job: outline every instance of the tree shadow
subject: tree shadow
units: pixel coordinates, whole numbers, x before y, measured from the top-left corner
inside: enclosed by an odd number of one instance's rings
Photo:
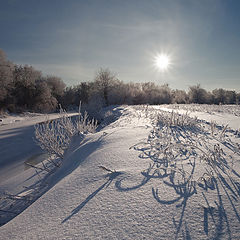
[[[105,188],[107,188],[112,182],[112,181],[120,175],[124,173],[121,172],[113,172],[108,174],[104,177],[106,177],[108,178],[106,182],[103,184],[97,189],[92,193],[79,205],[74,209],[72,210],[71,214],[62,221],[62,224],[69,220],[71,218],[76,214],[92,199],[102,190]]]

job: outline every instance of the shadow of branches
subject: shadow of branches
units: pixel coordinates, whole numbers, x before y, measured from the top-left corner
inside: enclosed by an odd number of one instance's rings
[[[107,188],[112,182],[112,181],[120,175],[123,174],[120,172],[113,172],[108,174],[104,177],[107,177],[107,181],[105,182],[97,189],[92,193],[80,204],[74,209],[72,210],[71,214],[62,221],[62,224],[69,220],[71,218],[76,214],[92,199],[102,190],[105,188]]]
[[[172,217],[173,224],[175,228],[175,238],[191,239],[190,232],[187,222],[191,215],[186,211],[188,204],[195,195],[199,205],[193,207],[198,209],[199,216],[202,216],[202,228],[203,236],[208,239],[218,239],[222,237],[230,239],[235,238],[236,231],[232,234],[232,224],[239,227],[240,221],[239,208],[240,186],[240,175],[235,168],[240,155],[236,137],[233,132],[226,127],[213,126],[212,123],[208,123],[197,119],[191,119],[187,116],[183,117],[175,116],[170,112],[166,117],[162,112],[155,122],[146,142],[140,142],[130,148],[139,152],[139,159],[149,159],[151,162],[148,169],[141,171],[142,181],[138,184],[126,187],[121,186],[123,181],[127,181],[127,177],[118,180],[115,184],[116,188],[120,191],[130,191],[139,188],[148,183],[151,179],[155,179],[154,186],[159,180],[159,187],[152,187],[152,196],[159,204],[166,205],[175,205],[178,217]],[[164,186],[169,189],[170,195],[160,193]],[[231,215],[231,221],[228,219]]]

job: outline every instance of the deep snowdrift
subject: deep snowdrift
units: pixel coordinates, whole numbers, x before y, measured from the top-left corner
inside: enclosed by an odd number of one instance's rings
[[[230,129],[223,133],[224,128],[203,122],[199,123],[200,127],[192,128],[166,127],[160,124],[153,127],[151,123],[154,118],[155,110],[151,110],[144,107],[126,107],[118,109],[122,115],[119,119],[95,134],[88,135],[84,140],[75,138],[66,155],[63,166],[48,178],[46,184],[50,189],[22,213],[0,228],[0,239],[176,239],[240,239],[240,200],[239,134]],[[167,158],[176,153],[180,160],[173,162]],[[207,163],[206,157],[201,151],[209,153],[209,159],[217,161]],[[104,166],[114,171],[108,173],[98,166]],[[163,152],[159,150],[168,143],[164,141],[172,141]],[[215,127],[214,132],[209,133],[211,127]],[[169,135],[164,135],[167,130]]]

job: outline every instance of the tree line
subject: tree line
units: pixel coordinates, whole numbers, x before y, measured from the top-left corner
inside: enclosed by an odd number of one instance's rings
[[[207,91],[198,84],[189,87],[188,91],[182,90],[172,90],[168,84],[158,85],[152,82],[136,83],[125,83],[117,78],[109,69],[100,69],[93,80],[94,81],[82,82],[75,86],[67,87],[63,80],[56,76],[45,76],[39,71],[28,65],[18,65],[11,62],[7,59],[5,54],[0,48],[0,111],[7,110],[11,112],[33,111],[36,112],[51,112],[56,111],[60,103],[64,109],[76,108],[80,103],[88,105],[98,105],[99,107],[111,105],[126,104],[130,105],[145,104],[197,103],[202,104],[240,104],[240,94],[235,91],[226,90],[219,88],[212,91]]]

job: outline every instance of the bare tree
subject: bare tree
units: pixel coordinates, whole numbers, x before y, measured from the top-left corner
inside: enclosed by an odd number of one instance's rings
[[[116,79],[114,74],[108,69],[103,69],[101,68],[97,73],[96,77],[95,78],[95,82],[98,90],[103,97],[106,105],[109,105],[109,93],[110,89],[113,85],[115,80]]]

